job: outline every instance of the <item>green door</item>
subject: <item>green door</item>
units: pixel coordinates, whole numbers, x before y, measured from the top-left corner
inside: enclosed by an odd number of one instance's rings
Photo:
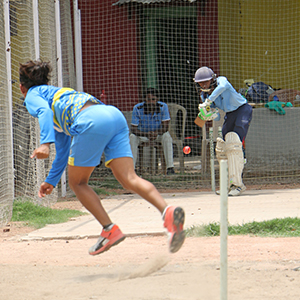
[[[191,135],[194,127],[195,112],[197,109],[198,97],[194,86],[193,79],[195,71],[199,68],[199,61],[197,21],[197,5],[186,7],[180,7],[148,8],[144,8],[145,26],[145,44],[146,78],[145,82],[148,87],[156,87],[160,92],[160,100],[164,102],[170,102],[179,104],[183,106],[187,109],[187,123],[186,136]]]

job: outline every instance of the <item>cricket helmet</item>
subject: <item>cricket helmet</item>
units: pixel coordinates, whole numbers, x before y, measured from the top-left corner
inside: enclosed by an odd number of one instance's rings
[[[194,82],[196,86],[196,91],[197,89],[198,93],[205,92],[209,93],[209,92],[213,91],[213,90],[217,85],[216,79],[216,75],[211,68],[205,67],[201,67],[196,71],[194,79]],[[200,85],[196,83],[198,83],[202,82],[210,80],[211,80],[211,83],[209,89],[202,89]]]

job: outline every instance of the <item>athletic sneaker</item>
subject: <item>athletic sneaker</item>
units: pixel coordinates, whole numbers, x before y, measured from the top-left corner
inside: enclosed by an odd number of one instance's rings
[[[238,196],[243,192],[246,190],[246,186],[244,184],[242,187],[238,187],[234,185],[232,185],[229,190],[228,192],[228,196]],[[216,190],[215,194],[220,195],[220,190]]]
[[[228,196],[238,196],[246,190],[246,186],[244,185],[240,186],[242,187],[233,186],[235,185],[231,186],[230,190],[228,194]]]
[[[167,175],[174,175],[175,173],[174,168],[172,167],[170,168],[168,168],[166,172]]]
[[[168,206],[165,211],[163,215],[164,222],[164,226],[168,231],[169,249],[171,253],[174,253],[178,251],[181,247],[184,242],[185,238],[185,231],[183,230],[183,226],[185,218],[185,214],[183,209],[181,207],[169,206]]]
[[[121,231],[117,225],[113,224],[114,225],[107,230],[103,229],[99,238],[97,242],[94,246],[90,247],[89,252],[90,255],[96,255],[106,251],[111,247],[116,245],[123,241],[126,237]]]

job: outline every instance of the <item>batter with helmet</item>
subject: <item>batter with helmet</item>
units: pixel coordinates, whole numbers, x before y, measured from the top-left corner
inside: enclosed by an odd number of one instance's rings
[[[228,159],[228,175],[229,177],[228,196],[238,196],[247,189],[242,180],[242,176],[244,165],[243,145],[249,128],[252,117],[252,108],[244,97],[235,90],[226,77],[216,75],[211,68],[205,66],[198,69],[195,74],[194,81],[197,90],[200,95],[199,116],[202,120],[213,120],[219,118],[218,108],[226,112],[222,129],[222,138],[217,138],[216,151],[216,155],[219,163],[221,159]]]

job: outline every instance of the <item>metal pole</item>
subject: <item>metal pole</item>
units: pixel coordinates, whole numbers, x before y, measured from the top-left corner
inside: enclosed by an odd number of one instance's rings
[[[227,300],[227,247],[228,225],[228,188],[227,190],[228,182],[228,165],[227,160],[221,160],[220,163],[220,300]]]
[[[35,58],[37,61],[40,57],[39,30],[39,21],[38,4],[38,0],[33,0],[32,4],[33,14],[33,22],[34,28],[33,26],[34,34],[34,42],[35,54]],[[36,164],[37,183],[38,187],[43,181],[42,171],[43,161],[37,159],[35,160]],[[36,120],[36,133],[39,137],[40,131],[38,120]]]
[[[33,13],[34,31],[34,38],[35,54],[35,58],[37,61],[40,57],[39,36],[39,22],[38,5],[38,0],[33,0],[32,4],[33,8]]]
[[[55,12],[56,32],[56,41],[57,59],[58,79],[58,85],[59,87],[63,87],[62,67],[62,59],[61,40],[61,34],[60,15],[60,4],[59,0],[55,0]]]
[[[11,161],[11,173],[10,171],[12,187],[10,187],[12,191],[12,197],[14,197],[14,176],[13,153],[13,136],[12,109],[12,83],[11,60],[11,52],[10,29],[10,19],[9,0],[4,1],[4,10],[5,41],[6,58],[7,80],[7,98],[8,102],[7,104],[9,113],[10,141],[11,153],[9,154]]]
[[[213,127],[210,127],[209,130],[209,134],[210,152],[210,157],[211,175],[211,187],[213,192],[215,192],[215,175],[214,158],[214,149],[213,132]]]
[[[59,0],[55,0],[55,13],[56,31],[56,35],[57,55],[57,59],[58,79],[58,85],[59,87],[63,87],[62,65],[62,59],[61,40],[61,34],[60,15],[60,4]],[[61,189],[62,197],[66,197],[66,171],[64,171],[61,177]]]
[[[83,87],[82,66],[82,46],[81,25],[81,13],[79,9],[78,8],[78,0],[74,0],[73,4],[74,10],[74,32],[75,48],[75,52],[76,80],[76,89],[79,91],[83,91]]]

